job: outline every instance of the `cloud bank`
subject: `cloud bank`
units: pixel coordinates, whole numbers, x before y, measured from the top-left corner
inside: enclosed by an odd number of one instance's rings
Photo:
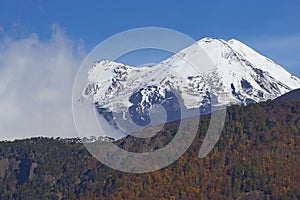
[[[0,111],[0,140],[9,140],[37,136],[60,137],[70,137],[77,136],[72,116],[72,89],[75,76],[83,57],[81,53],[77,51],[80,45],[75,45],[58,25],[53,25],[51,38],[45,41],[38,38],[38,35],[34,34],[20,38],[12,38],[2,28],[0,31]]]

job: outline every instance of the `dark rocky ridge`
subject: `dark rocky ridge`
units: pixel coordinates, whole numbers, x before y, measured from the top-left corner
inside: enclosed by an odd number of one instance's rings
[[[295,102],[300,101],[300,89],[296,89],[296,90],[291,91],[281,96],[274,100],[277,101],[288,101]]]

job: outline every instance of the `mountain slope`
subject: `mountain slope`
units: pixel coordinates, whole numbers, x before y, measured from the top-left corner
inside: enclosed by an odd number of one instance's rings
[[[300,89],[295,89],[297,90],[293,90],[275,99],[275,101],[290,101],[295,102],[300,101]]]
[[[203,114],[210,112],[212,106],[219,107],[217,106],[236,104],[246,104],[274,99],[294,89],[300,88],[300,79],[288,72],[282,67],[271,60],[263,56],[244,44],[234,39],[227,41],[215,38],[203,38],[203,39],[184,49],[168,59],[156,65],[136,68],[119,63],[103,60],[95,63],[89,73],[87,86],[82,95],[91,102],[95,104],[100,114],[106,116],[106,120],[112,120],[117,114],[120,124],[126,124],[127,128],[133,124],[127,125],[130,117],[137,124],[143,126],[148,125],[151,121],[150,112],[154,104],[162,105],[167,112],[167,121],[171,121],[180,118],[180,109],[184,109],[191,110],[200,108],[200,112]],[[162,116],[161,112],[157,112],[157,116]],[[117,123],[110,121],[115,127]]]
[[[125,107],[129,105],[128,96],[124,101],[123,97],[130,95],[140,87],[148,85],[159,85],[166,89],[169,80],[170,87],[178,88],[183,94],[186,107],[198,107],[200,104],[189,104],[188,102],[196,92],[205,93],[205,91],[215,94],[227,93],[231,103],[244,102],[248,98],[256,102],[269,99],[273,99],[287,92],[300,87],[300,81],[297,77],[292,75],[282,67],[271,60],[261,55],[242,43],[234,39],[227,41],[214,38],[204,38],[168,59],[154,66],[142,67],[136,68],[118,63],[107,61],[103,61],[97,62],[89,72],[89,84],[85,92],[86,96],[92,98],[94,102],[98,102],[104,106],[109,106],[112,100],[122,103]],[[204,66],[209,63],[203,63],[204,59],[201,54],[206,53],[212,61],[213,66]],[[197,102],[201,101],[201,96],[197,96],[198,98]],[[194,66],[189,65],[186,61],[191,62]],[[179,85],[183,83],[193,85]],[[197,66],[197,70],[191,69]]]
[[[267,102],[245,106],[232,106],[228,108],[225,126],[219,141],[213,150],[203,159],[198,158],[198,153],[209,124],[210,116],[208,115],[202,117],[198,133],[193,143],[186,153],[171,165],[158,171],[140,174],[123,173],[110,169],[99,162],[89,154],[82,144],[65,142],[61,140],[48,138],[35,138],[10,142],[0,142],[0,199],[6,200],[11,199],[134,199],[242,199],[253,199],[258,196],[264,199],[300,199],[300,174],[299,170],[300,158],[300,131],[300,102],[283,102],[267,101]],[[134,143],[120,144],[124,149],[133,150],[141,145],[147,147],[142,143]],[[149,141],[147,145],[154,150],[158,144]],[[173,128],[171,123],[165,133],[172,133]],[[159,140],[163,143],[169,137]],[[191,121],[191,126],[195,125]],[[143,164],[139,162],[133,164]]]

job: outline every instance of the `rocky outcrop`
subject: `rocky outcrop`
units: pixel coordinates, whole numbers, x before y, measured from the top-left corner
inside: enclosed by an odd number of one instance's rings
[[[34,171],[37,167],[37,163],[32,163],[30,168],[29,179],[32,180],[34,176]]]
[[[7,159],[9,158],[2,158],[4,159],[0,159],[0,177],[3,178],[8,177],[14,173],[14,172],[16,172],[14,171],[19,169],[20,161],[13,158]]]
[[[30,180],[32,180],[34,176],[34,169],[37,168],[37,163],[35,163],[29,160],[24,159],[18,160],[20,159],[10,158],[4,158],[0,159],[0,177],[1,179],[5,179],[13,176],[16,180],[16,184],[19,185],[23,184],[23,183],[29,179]]]

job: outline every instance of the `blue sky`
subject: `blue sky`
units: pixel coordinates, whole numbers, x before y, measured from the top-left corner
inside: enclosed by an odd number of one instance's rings
[[[205,36],[218,37],[225,39],[235,38],[247,44],[260,52],[273,59],[295,74],[300,75],[299,67],[300,63],[299,59],[295,60],[300,50],[300,2],[296,0],[292,0],[287,3],[278,0],[266,1],[240,1],[236,0],[226,1],[171,1],[167,0],[161,1],[156,0],[148,1],[139,1],[135,0],[121,1],[108,0],[100,1],[62,1],[54,0],[50,1],[34,0],[25,0],[21,1],[13,0],[0,0],[0,26],[12,34],[16,34],[14,28],[21,29],[22,34],[37,33],[41,39],[46,39],[50,37],[51,33],[50,29],[53,24],[57,24],[64,28],[69,37],[75,41],[83,41],[87,53],[100,42],[108,37],[120,32],[133,28],[148,26],[158,26],[173,29],[184,33],[197,40]]]
[[[197,40],[206,37],[218,37],[227,40],[234,37],[285,67],[289,71],[300,77],[300,1],[292,0],[287,2],[275,0],[269,1],[242,1],[238,0],[218,1],[214,0],[208,1],[177,1],[163,0],[141,1],[134,0],[75,1],[63,1],[53,0],[49,1],[37,0],[0,0],[0,123],[0,139],[7,139],[40,135],[59,136],[64,132],[65,136],[71,136],[75,133],[71,111],[70,98],[75,75],[77,70],[86,54],[90,51],[100,42],[115,34],[129,29],[148,26],[169,28],[183,33]],[[15,121],[24,122],[15,127]]]
[[[148,26],[155,26],[168,28],[176,30],[188,35],[194,39],[198,40],[206,36],[227,39],[235,38],[243,42],[286,67],[290,71],[298,75],[300,75],[298,58],[294,60],[300,50],[300,2],[296,0],[292,0],[287,3],[278,0],[272,1],[240,1],[236,0],[230,1],[171,1],[167,0],[161,1],[156,0],[150,1],[136,1],[138,0],[118,1],[109,0],[101,1],[59,1],[25,0],[21,1],[11,0],[0,0],[0,25],[11,34],[16,34],[14,28],[21,29],[23,34],[36,32],[41,39],[46,39],[50,37],[51,33],[50,29],[53,24],[57,24],[62,27],[70,38],[75,41],[83,41],[85,49],[88,52],[100,42],[109,37],[119,32],[134,28]]]

